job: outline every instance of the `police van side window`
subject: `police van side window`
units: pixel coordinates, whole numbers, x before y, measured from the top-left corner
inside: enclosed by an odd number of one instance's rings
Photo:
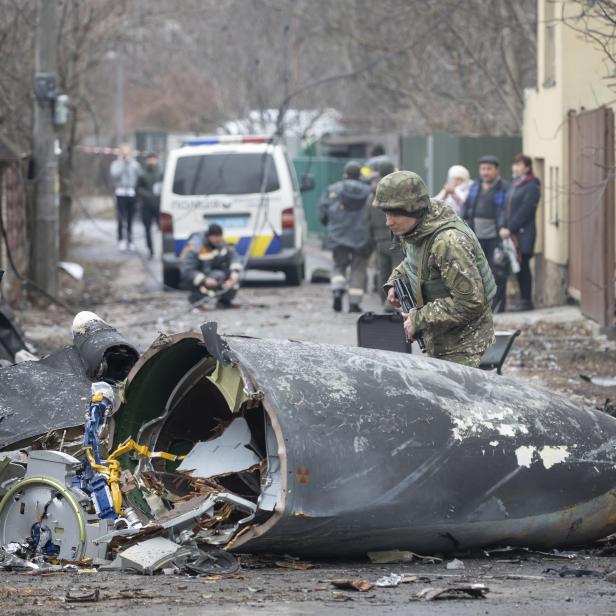
[[[173,186],[173,193],[180,195],[235,194],[241,194],[260,193],[265,184],[265,192],[272,192],[280,189],[279,181],[272,154],[248,153],[220,153],[178,157],[176,165]]]

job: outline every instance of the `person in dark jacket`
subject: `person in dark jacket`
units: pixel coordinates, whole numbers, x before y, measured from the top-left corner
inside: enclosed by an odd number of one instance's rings
[[[392,271],[404,258],[399,239],[394,237],[386,224],[386,217],[384,211],[375,207],[369,207],[369,224],[371,239],[375,254],[377,285],[383,304],[384,312],[392,312],[396,309],[388,301],[384,286],[389,278]],[[373,179],[371,201],[373,201],[378,183],[382,178],[396,171],[392,162],[383,162],[379,165],[377,178]]]
[[[492,308],[495,313],[504,311],[506,303],[506,284],[508,272],[499,256],[502,252],[499,247],[500,243],[499,229],[505,225],[506,219],[506,199],[509,188],[509,183],[502,179],[499,172],[500,163],[497,157],[490,155],[479,158],[479,173],[480,179],[472,183],[466,200],[463,207],[461,216],[474,231],[485,254],[497,284],[497,291],[492,302]]]
[[[326,227],[326,238],[325,247],[333,251],[334,269],[332,279],[333,309],[338,312],[342,310],[342,300],[347,287],[347,271],[350,267],[349,284],[349,312],[361,312],[361,302],[366,284],[368,259],[371,252],[368,212],[368,200],[371,193],[371,187],[360,180],[360,167],[357,162],[351,161],[344,166],[344,179],[328,186],[321,198],[318,212],[320,223]]]
[[[500,236],[503,240],[512,237],[518,249],[520,256],[520,270],[517,275],[520,292],[520,302],[513,310],[533,310],[532,295],[532,276],[530,268],[530,260],[533,256],[536,236],[536,229],[535,216],[541,193],[539,180],[533,175],[531,159],[522,153],[514,157],[512,164],[512,173],[513,179],[512,186],[508,195],[506,209],[506,223],[500,230]]]
[[[149,253],[149,259],[153,257],[154,253],[151,232],[152,223],[158,224],[159,214],[161,187],[163,176],[158,164],[158,158],[157,154],[152,152],[146,155],[142,171],[137,181],[136,190],[137,199],[141,209],[142,221],[144,226],[146,242]]]
[[[217,224],[211,224],[206,232],[192,235],[181,255],[180,270],[182,287],[190,291],[189,302],[195,303],[207,298],[217,298],[218,304],[223,307],[229,307],[239,288],[239,278],[242,267],[232,246],[225,243],[221,226]]]

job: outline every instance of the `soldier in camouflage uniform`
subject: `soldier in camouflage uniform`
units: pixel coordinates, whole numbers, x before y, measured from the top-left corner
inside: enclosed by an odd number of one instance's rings
[[[423,337],[429,355],[438,358],[478,368],[482,354],[495,341],[491,305],[496,286],[485,256],[474,233],[444,202],[430,198],[425,183],[417,174],[407,171],[399,171],[388,175],[378,183],[373,206],[385,211],[388,228],[401,239],[405,258],[393,271],[385,287],[390,303],[400,306],[392,285],[393,278],[404,277],[418,305],[406,317],[404,325],[407,336],[413,340],[419,332]]]

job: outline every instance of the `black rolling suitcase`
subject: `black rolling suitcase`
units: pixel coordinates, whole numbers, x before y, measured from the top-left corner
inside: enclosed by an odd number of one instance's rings
[[[402,315],[398,313],[392,314],[379,314],[368,312],[361,315],[357,322],[357,338],[359,347],[378,349],[406,353],[411,353],[411,343],[407,343],[404,332]]]

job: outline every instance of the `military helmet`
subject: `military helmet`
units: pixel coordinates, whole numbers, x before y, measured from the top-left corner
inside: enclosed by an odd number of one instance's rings
[[[361,172],[361,168],[359,164],[355,161],[350,161],[345,164],[343,171],[344,176],[350,179],[359,179]]]
[[[377,185],[373,206],[383,210],[398,210],[412,216],[423,214],[428,208],[430,204],[430,197],[425,183],[419,175],[410,171],[396,171],[382,178]]]

